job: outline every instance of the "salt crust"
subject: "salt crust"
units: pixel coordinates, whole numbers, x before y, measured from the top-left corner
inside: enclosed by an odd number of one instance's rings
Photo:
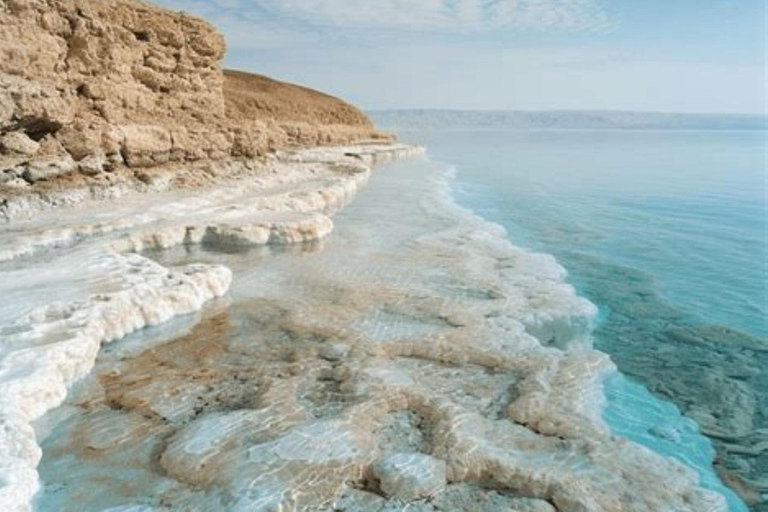
[[[334,227],[329,216],[349,201],[370,175],[370,166],[394,158],[420,153],[422,149],[398,144],[312,149],[281,154],[271,166],[271,175],[209,192],[212,199],[194,197],[163,205],[152,214],[138,208],[144,202],[158,199],[150,195],[127,200],[122,210],[119,204],[108,206],[115,213],[99,222],[83,222],[84,213],[76,211],[35,212],[34,203],[21,207],[36,216],[21,234],[16,226],[3,241],[0,261],[10,261],[69,246],[101,235],[120,234],[101,245],[101,251],[122,280],[120,291],[94,295],[72,303],[46,305],[0,329],[0,510],[7,512],[29,511],[40,483],[35,469],[42,455],[31,423],[63,402],[71,385],[91,371],[102,343],[119,339],[132,332],[201,309],[204,303],[227,292],[233,276],[230,270],[220,265],[193,265],[169,269],[136,253],[144,249],[169,247],[183,243],[209,243],[217,245],[243,245],[302,242],[326,236]],[[181,224],[177,215],[187,215],[195,210],[194,221]],[[60,227],[45,228],[47,221]],[[60,222],[70,216],[71,224]],[[99,204],[84,206],[99,209]]]
[[[466,274],[462,278],[485,283],[490,277],[494,287],[471,307],[434,311],[452,334],[362,347],[332,347],[322,357],[356,368],[343,383],[359,396],[376,397],[353,405],[336,416],[311,419],[296,398],[305,374],[275,385],[261,398],[262,408],[207,414],[181,428],[169,441],[159,461],[166,473],[181,483],[221,489],[235,498],[231,511],[313,509],[347,500],[347,510],[364,510],[377,495],[348,488],[347,483],[379,480],[382,492],[414,498],[440,492],[445,478],[447,492],[456,492],[456,484],[514,490],[539,509],[586,511],[726,511],[724,498],[701,488],[692,470],[630,442],[612,437],[601,416],[605,402],[601,382],[616,369],[606,355],[592,349],[589,339],[597,309],[565,283],[566,273],[551,256],[529,253],[511,245],[502,229],[453,204],[445,178],[430,183],[431,191],[423,200],[425,209],[450,213],[461,219],[456,227],[416,240],[414,256],[435,255],[430,247],[454,251],[449,260]],[[153,208],[137,209],[133,203],[93,222],[57,223],[57,229],[47,229],[45,215],[38,216],[26,234],[7,244],[3,258],[9,260],[87,241],[96,242],[122,278],[120,290],[69,303],[44,306],[4,329],[0,359],[0,510],[27,512],[40,485],[35,468],[42,455],[31,423],[64,400],[70,385],[90,372],[102,343],[115,340],[131,332],[201,308],[206,301],[226,293],[233,275],[218,264],[167,268],[135,252],[196,243],[226,246],[309,241],[331,231],[330,215],[346,204],[369,176],[372,162],[419,151],[396,145],[389,148],[341,148],[300,151],[280,155],[272,178],[210,192],[210,196],[178,199]],[[430,369],[437,363],[466,371],[483,367],[482,379],[508,374],[515,387],[511,402],[492,415],[478,413],[433,391],[443,370]],[[390,415],[409,410],[429,426],[423,442],[430,444],[429,455],[381,453],[372,434]],[[153,507],[136,504],[118,510],[149,512]],[[368,298],[358,297],[361,307],[380,299],[375,291]],[[417,466],[430,467],[430,481]],[[350,320],[360,315],[354,306],[349,309]],[[419,297],[426,311],[432,302]]]

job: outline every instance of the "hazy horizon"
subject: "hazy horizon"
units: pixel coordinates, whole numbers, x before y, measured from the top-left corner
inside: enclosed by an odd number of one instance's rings
[[[368,112],[404,112],[409,111],[470,113],[575,113],[630,114],[655,115],[707,116],[716,117],[714,116],[753,117],[768,118],[768,111],[764,112],[746,113],[737,112],[733,113],[725,112],[693,112],[671,111],[639,110],[604,109],[583,109],[579,108],[563,109],[559,108],[545,109],[515,109],[481,108],[472,109],[445,107],[424,108],[420,107],[397,107],[393,108],[374,108],[364,109]]]
[[[466,110],[444,109],[394,109],[390,110],[370,110],[366,111],[378,126],[391,130],[446,129],[467,129],[560,130],[714,130],[768,130],[768,117],[764,114],[741,114],[677,113],[599,110]]]

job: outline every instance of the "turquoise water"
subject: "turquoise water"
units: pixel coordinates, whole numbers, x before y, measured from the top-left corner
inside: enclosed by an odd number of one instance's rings
[[[704,485],[727,494],[732,510],[745,510],[744,504],[717,479],[711,465],[714,453],[711,442],[698,434],[697,422],[719,450],[718,468],[751,488],[754,510],[765,510],[768,453],[741,455],[725,446],[750,447],[765,440],[768,423],[768,381],[764,368],[768,367],[768,228],[766,210],[766,133],[751,131],[562,131],[452,130],[417,133],[399,129],[404,139],[426,144],[432,158],[457,167],[456,196],[462,204],[505,226],[516,244],[553,254],[568,269],[571,281],[600,308],[600,323],[596,332],[596,346],[609,353],[626,376],[609,381],[606,417],[615,432],[682,460],[700,471]],[[654,400],[648,391],[676,405]]]
[[[766,211],[766,132],[745,132],[512,131],[449,132],[422,134],[415,138],[426,143],[433,158],[457,165],[459,197],[463,202],[508,228],[514,239],[528,246],[567,258],[566,252],[579,252],[642,271],[653,277],[661,295],[704,322],[723,324],[762,337],[768,336],[768,261]]]
[[[606,380],[605,387],[608,402],[604,415],[605,420],[615,435],[626,438],[649,448],[657,453],[675,458],[697,471],[702,486],[725,496],[731,512],[746,512],[748,508],[742,499],[722,482],[712,467],[712,462],[716,455],[715,450],[708,438],[702,435],[696,422],[682,415],[679,409],[674,404],[660,400],[652,395],[645,387],[627,378],[619,373],[615,373]]]

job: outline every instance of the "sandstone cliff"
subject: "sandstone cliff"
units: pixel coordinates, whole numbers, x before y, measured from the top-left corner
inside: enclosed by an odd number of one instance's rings
[[[140,168],[207,162],[236,158],[259,158],[274,149],[287,146],[344,143],[379,137],[370,121],[355,108],[335,98],[311,90],[244,73],[221,71],[220,64],[225,52],[225,40],[210,24],[183,13],[170,11],[133,0],[0,0],[0,199],[22,193],[82,184],[97,186],[141,175]]]

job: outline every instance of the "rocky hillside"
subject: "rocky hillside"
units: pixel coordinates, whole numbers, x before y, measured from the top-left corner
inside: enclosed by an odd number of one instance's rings
[[[370,121],[356,109],[342,101],[311,90],[240,72],[222,72],[220,64],[225,52],[225,40],[210,24],[183,13],[170,11],[133,0],[0,0],[0,196],[19,192],[43,181],[105,181],[104,173],[195,162],[258,157],[277,147],[342,143],[379,137]]]

